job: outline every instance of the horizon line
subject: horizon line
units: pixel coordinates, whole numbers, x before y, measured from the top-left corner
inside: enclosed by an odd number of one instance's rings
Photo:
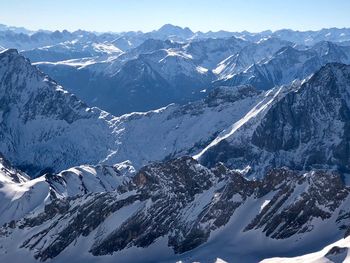
[[[200,31],[202,30],[193,31],[190,27],[186,26],[181,26],[169,23],[165,23],[161,26],[156,29],[150,31],[134,30],[112,31],[99,31],[79,28],[74,30],[64,29],[54,29],[56,30],[42,28],[38,29],[34,29],[28,28],[24,26],[16,26],[5,24],[0,21],[0,25],[8,27],[11,32],[11,28],[24,30],[29,31],[33,33],[42,32],[62,32],[66,31],[72,33],[79,31],[82,31],[102,34],[107,33],[119,34],[132,32],[137,33],[142,33],[144,34],[154,32],[159,30],[163,27],[167,25],[180,28],[184,30],[186,28],[190,30],[193,34],[200,33],[216,33],[220,32],[235,33],[244,33],[244,32],[253,34],[257,34],[265,32],[269,32],[274,33],[283,30],[287,30],[297,32],[317,32],[322,30],[337,29],[350,29],[350,27],[339,27],[335,26],[329,27],[323,27],[319,29],[310,29],[304,30],[289,28],[280,28],[275,30],[269,29],[258,31],[253,31],[245,30],[239,31],[222,29],[218,30],[213,30],[209,29],[208,31]]]

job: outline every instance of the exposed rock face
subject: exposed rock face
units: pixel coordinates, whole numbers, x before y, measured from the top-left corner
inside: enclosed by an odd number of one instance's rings
[[[2,177],[1,183],[5,183],[5,181],[9,181],[8,180],[13,183],[22,183],[28,181],[29,179],[28,175],[27,175],[21,171],[11,166],[10,162],[4,157],[2,153],[0,153],[0,173],[2,174],[1,178]]]
[[[34,257],[42,261],[58,257],[73,242],[81,242],[81,237],[89,237],[88,245],[91,256],[100,256],[121,252],[132,247],[146,248],[161,238],[167,238],[167,245],[173,249],[175,253],[180,254],[194,249],[208,241],[213,232],[226,227],[237,211],[265,201],[260,210],[246,218],[246,222],[236,224],[244,226],[238,232],[243,234],[252,231],[262,232],[270,240],[307,237],[308,233],[318,230],[317,219],[327,221],[341,234],[344,223],[349,224],[339,216],[338,224],[332,216],[339,209],[349,212],[346,202],[350,190],[343,182],[339,174],[334,172],[316,171],[301,173],[284,168],[271,170],[262,181],[249,181],[239,172],[228,169],[221,164],[211,169],[205,168],[189,156],[161,163],[155,163],[144,167],[133,176],[131,180],[119,185],[114,192],[93,193],[80,196],[56,199],[41,210],[23,219],[4,226],[1,230],[2,235],[0,242],[7,252],[11,253],[10,248],[6,247],[6,239],[12,235],[21,236],[18,244],[21,248],[32,253]],[[25,229],[32,229],[28,233]]]
[[[15,165],[19,166],[34,175],[47,168],[56,171],[82,163],[97,163],[113,144],[110,140],[111,135],[105,131],[111,131],[107,121],[106,114],[97,109],[90,109],[73,95],[66,92],[52,80],[32,66],[28,60],[18,54],[16,50],[8,50],[0,53],[0,140],[1,152]],[[99,144],[88,144],[92,140],[99,140]]]
[[[244,229],[247,231],[256,228],[262,228],[266,235],[278,239],[287,238],[295,234],[312,231],[314,226],[308,222],[313,218],[319,218],[323,220],[329,219],[349,194],[349,189],[346,188],[339,175],[320,171],[311,172],[301,177],[291,171],[275,169],[269,172],[262,182],[262,193],[266,193],[266,188],[277,192],[255,219]],[[286,207],[287,199],[295,201]],[[271,184],[280,186],[277,189],[271,188]],[[327,207],[327,209],[323,209],[319,207]]]
[[[315,74],[311,79],[300,85],[292,86],[291,90],[265,107],[255,118],[250,119],[231,135],[209,148],[201,157],[202,163],[211,165],[221,161],[232,167],[244,167],[248,165],[252,166],[253,170],[258,168],[263,173],[270,167],[278,167],[285,166],[299,170],[317,168],[315,169],[336,167],[341,172],[349,172],[349,154],[347,148],[349,144],[348,128],[350,119],[350,102],[349,98],[350,90],[350,66],[339,64],[328,64]]]

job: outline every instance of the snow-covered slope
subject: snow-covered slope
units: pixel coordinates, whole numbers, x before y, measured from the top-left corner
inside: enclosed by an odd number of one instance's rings
[[[5,158],[0,156],[0,195],[1,199],[0,210],[0,226],[11,221],[20,219],[27,214],[42,208],[47,204],[57,199],[85,195],[90,193],[105,192],[113,191],[125,183],[128,182],[135,172],[135,170],[129,163],[122,163],[111,166],[102,165],[92,166],[85,165],[74,167],[56,174],[46,174],[31,180],[29,176],[17,169],[13,168]]]
[[[229,78],[238,73],[248,68],[252,65],[257,63],[264,59],[268,59],[269,58],[282,48],[287,46],[291,46],[294,44],[291,42],[285,41],[275,38],[267,38],[262,40],[255,43],[253,43],[245,47],[238,53],[230,56],[224,60],[219,63],[217,67],[213,72],[217,74],[219,79],[225,79]]]
[[[206,100],[201,101],[182,106],[172,105],[162,109],[144,113],[135,113],[119,117],[115,117],[96,108],[89,108],[73,95],[65,91],[47,76],[39,71],[14,50],[7,50],[0,54],[0,98],[1,152],[15,165],[21,167],[32,175],[40,173],[44,170],[57,172],[70,167],[82,164],[96,164],[100,162],[105,162],[112,164],[129,160],[137,167],[155,160],[161,160],[169,156],[175,156],[181,153],[194,153],[206,145],[213,137],[232,123],[240,119],[254,105],[265,96],[251,87],[231,88],[220,88],[209,94]]]
[[[23,57],[18,54],[16,50],[6,50],[0,54],[0,101],[1,151],[13,164],[24,168],[32,174],[36,174],[43,169],[52,167],[56,171],[83,163],[96,163],[104,158],[115,142],[109,122],[109,115],[96,108],[89,108],[74,96],[65,91],[52,80],[34,67]],[[92,141],[98,141],[99,143],[91,144]]]
[[[248,86],[244,86],[233,89],[231,88],[219,88],[210,93],[205,100],[188,104],[183,106],[171,105],[165,108],[159,110],[146,113],[134,113],[125,115],[115,119],[115,129],[119,135],[123,143],[119,146],[113,157],[118,162],[128,159],[132,160],[133,164],[137,167],[145,164],[151,160],[161,160],[166,157],[171,157],[197,153],[204,147],[220,132],[230,126],[231,123],[239,120],[243,116],[257,103],[264,98],[264,94],[257,91],[253,88]]]
[[[298,79],[300,80],[315,72],[323,65],[327,63],[336,62],[348,64],[350,61],[350,51],[349,47],[339,46],[330,42],[320,42],[311,48],[304,50],[299,50],[290,46],[285,47],[276,52],[273,56],[265,58],[257,63],[250,66],[244,70],[234,74],[224,75],[223,79],[217,81],[218,85],[223,85],[232,86],[246,84],[253,85],[259,89],[269,89],[279,85],[290,84],[293,80]],[[225,68],[225,62],[223,66]]]
[[[53,45],[41,47],[21,52],[23,55],[31,60],[31,62],[54,62],[67,60],[72,59],[80,59],[90,57],[96,57],[119,56],[122,52],[119,48],[112,44],[107,42],[103,43],[94,42],[90,41],[74,40],[72,41],[68,41]]]
[[[308,80],[301,84],[295,83],[290,87],[276,88],[280,91],[278,96],[274,95],[273,99],[265,102],[254,108],[240,121],[232,125],[232,128],[218,137],[200,154],[196,156],[206,165],[215,165],[219,160],[232,167],[244,168],[249,165],[255,171],[254,175],[261,175],[270,167],[286,166],[299,170],[315,168],[336,169],[345,172],[349,172],[349,156],[347,152],[348,136],[349,107],[350,103],[349,97],[350,87],[350,66],[335,63],[331,63],[323,67]]]
[[[260,89],[267,90],[276,86],[290,83],[296,79],[303,79],[314,72],[321,67],[322,63],[314,52],[308,51],[301,51],[288,46],[281,49],[273,56],[250,66],[245,70],[231,76],[225,79],[218,81],[218,85],[223,85],[232,86],[244,84],[250,84]]]
[[[21,199],[25,192],[29,192],[30,187],[27,187],[27,182],[31,179],[26,174],[12,167],[4,157],[0,154],[0,196],[1,200],[0,209],[0,224],[1,226],[4,222],[8,222],[12,220],[16,220],[22,217],[26,213],[33,210],[33,206],[38,205],[37,201],[29,200],[27,202],[26,198],[23,198],[24,202],[29,203],[29,207],[22,203],[16,200]],[[32,183],[31,186],[35,185],[35,183]],[[26,185],[22,187],[22,185]]]
[[[117,71],[110,77],[107,76],[110,84],[103,90],[98,93],[94,92],[88,101],[97,99],[102,107],[117,114],[134,111],[143,111],[160,108],[171,103],[178,103],[182,104],[190,101],[197,100],[205,96],[201,91],[210,88],[213,75],[210,71],[195,64],[190,56],[182,52],[170,49],[162,49],[149,53],[140,55],[136,58],[128,61]]]
[[[337,43],[336,45],[335,43],[328,41],[322,41],[317,43],[311,48],[311,49],[316,52],[321,57],[323,61],[328,62],[337,62],[346,64],[350,64],[350,46],[345,45],[343,46]]]
[[[316,252],[300,256],[294,257],[285,258],[279,257],[262,260],[261,263],[295,263],[299,262],[310,263],[333,262],[334,263],[349,262],[350,260],[348,252],[350,248],[350,236],[344,238],[325,247],[321,250]]]
[[[250,44],[250,42],[240,39],[233,37],[229,38],[219,39],[213,39],[211,38],[192,41],[183,47],[186,53],[190,54],[195,62],[199,65],[205,68],[211,69],[215,69],[218,63],[230,56],[238,53],[241,49]]]

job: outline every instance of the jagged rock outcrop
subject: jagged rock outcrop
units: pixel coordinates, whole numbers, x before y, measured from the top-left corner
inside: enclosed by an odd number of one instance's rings
[[[78,256],[79,260],[89,260],[111,255],[117,257],[122,261],[132,247],[147,248],[159,242],[173,250],[179,259],[193,250],[200,250],[201,246],[209,242],[212,235],[225,237],[225,232],[232,231],[231,241],[251,236],[250,232],[260,233],[268,244],[280,240],[299,242],[295,245],[301,247],[308,242],[308,236],[320,230],[319,220],[323,221],[340,236],[344,234],[344,224],[350,225],[336,211],[350,211],[347,205],[350,188],[344,184],[340,175],[336,172],[318,171],[302,173],[284,168],[271,170],[263,180],[247,180],[241,172],[227,169],[222,163],[211,169],[206,168],[190,157],[183,157],[165,162],[151,164],[142,168],[133,176],[111,192],[93,193],[56,199],[49,203],[43,208],[18,221],[7,224],[1,229],[0,244],[3,252],[10,256],[14,249],[6,245],[6,240],[11,237],[16,237],[16,246],[40,261],[59,258],[66,249],[74,249],[73,242],[77,245],[85,239],[85,247],[90,253]],[[240,228],[233,231],[229,228],[235,225]],[[253,248],[255,240],[251,238]],[[255,248],[258,255],[260,248]],[[284,253],[290,251],[285,247]],[[252,208],[249,214],[244,213]],[[240,222],[241,217],[246,221]],[[257,204],[261,209],[256,209]]]
[[[114,165],[115,166],[101,165],[92,166],[85,165],[74,167],[56,174],[48,173],[42,176],[32,179],[26,174],[19,170],[12,167],[8,161],[1,155],[0,158],[0,195],[1,199],[0,212],[0,225],[19,219],[32,212],[43,207],[47,204],[50,208],[50,203],[56,201],[60,204],[61,201],[57,201],[66,198],[82,196],[92,193],[105,192],[111,192],[129,181],[136,171],[133,166],[126,162]]]
[[[322,168],[329,169],[336,167],[341,172],[349,171],[349,156],[347,146],[349,144],[348,129],[350,106],[349,96],[350,90],[350,67],[342,64],[332,63],[323,67],[308,80],[301,84],[296,84],[284,90],[288,91],[269,104],[253,118],[249,118],[236,130],[222,139],[218,138],[216,143],[206,149],[199,158],[203,164],[214,164],[221,161],[232,167],[239,167],[243,168],[250,165],[255,172],[255,176],[259,176],[260,170],[262,174],[272,167],[286,166],[298,170],[318,169]]]

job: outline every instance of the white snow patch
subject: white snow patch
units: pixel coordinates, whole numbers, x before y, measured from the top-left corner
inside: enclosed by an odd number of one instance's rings
[[[260,213],[264,208],[265,207],[269,204],[271,200],[265,200],[261,206],[260,209]]]

